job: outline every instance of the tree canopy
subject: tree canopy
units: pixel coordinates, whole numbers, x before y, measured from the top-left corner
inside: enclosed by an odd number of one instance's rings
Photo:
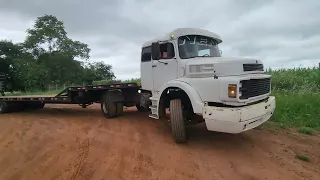
[[[69,38],[64,26],[64,23],[52,15],[44,15],[36,19],[33,27],[27,30],[27,35],[24,42],[18,43],[14,43],[10,40],[0,40],[0,72],[4,72],[7,76],[6,86],[8,90],[23,90],[21,91],[40,89],[45,90],[48,85],[53,84],[92,84],[93,81],[97,81],[105,79],[114,79],[115,77],[112,71],[112,66],[104,63],[105,62],[90,62],[90,52],[91,50],[88,45],[82,42]]]

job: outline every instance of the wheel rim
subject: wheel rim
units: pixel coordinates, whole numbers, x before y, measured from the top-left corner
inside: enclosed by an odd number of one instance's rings
[[[104,113],[108,113],[105,101],[103,104],[103,109]]]

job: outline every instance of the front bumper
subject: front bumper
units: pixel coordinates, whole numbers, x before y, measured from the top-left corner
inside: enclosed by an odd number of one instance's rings
[[[205,120],[206,126],[209,131],[215,131],[219,132],[232,133],[234,134],[243,132],[254,128],[260,125],[266,121],[270,119],[275,109],[276,105],[275,103],[276,101],[274,96],[268,96],[270,97],[266,100],[257,104],[240,107],[231,108],[229,107],[219,107],[205,106],[203,109],[203,117]]]

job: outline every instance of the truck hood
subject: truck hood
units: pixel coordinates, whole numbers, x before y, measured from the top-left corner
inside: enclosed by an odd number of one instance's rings
[[[256,59],[247,58],[227,57],[199,57],[197,58],[192,58],[187,60],[186,65],[186,73],[187,77],[205,77],[216,76],[220,77],[225,76],[235,76],[239,75],[248,74],[258,73],[260,74],[264,72],[263,65],[261,61]]]

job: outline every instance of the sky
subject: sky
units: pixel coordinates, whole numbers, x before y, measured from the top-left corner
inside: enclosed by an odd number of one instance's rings
[[[26,29],[31,28],[37,17],[47,14],[53,15],[63,22],[69,37],[74,40],[78,40],[89,45],[91,52],[91,61],[102,61],[113,66],[113,71],[118,79],[140,78],[140,52],[141,46],[144,42],[159,36],[163,36],[176,28],[187,27],[207,29],[220,35],[224,42],[219,46],[223,53],[222,56],[241,57],[248,57],[262,60],[266,67],[277,68],[308,67],[317,66],[320,62],[320,0],[204,0],[200,1],[188,0],[90,0],[0,0],[0,39],[7,39],[16,42],[23,42],[26,35]]]

